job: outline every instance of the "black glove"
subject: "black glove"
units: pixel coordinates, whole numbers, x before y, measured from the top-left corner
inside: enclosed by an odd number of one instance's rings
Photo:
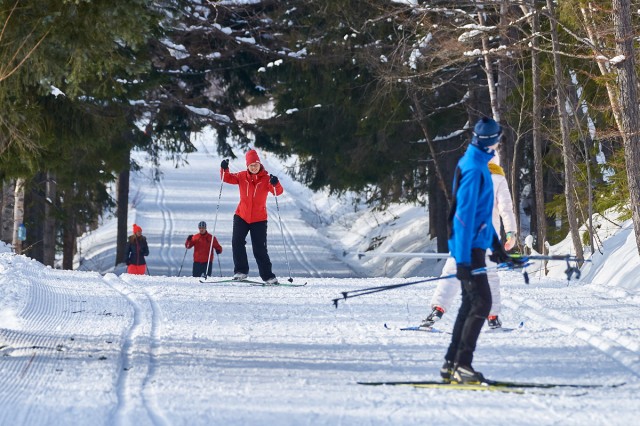
[[[489,257],[490,260],[498,264],[508,262],[512,262],[513,260],[506,252],[504,248],[495,233],[492,246],[492,253]]]
[[[193,235],[189,235],[187,238],[187,241],[191,241],[193,237]]]
[[[472,279],[471,268],[469,265],[463,264],[457,264],[457,268],[456,277],[461,281],[471,281]]]
[[[270,175],[270,184],[275,186],[276,185],[277,185],[279,181],[278,177],[274,175]]]
[[[216,249],[216,252],[218,255],[221,254],[222,250],[220,250]]]
[[[229,161],[228,159],[224,159],[221,163],[221,168],[224,170],[228,170],[229,168]]]

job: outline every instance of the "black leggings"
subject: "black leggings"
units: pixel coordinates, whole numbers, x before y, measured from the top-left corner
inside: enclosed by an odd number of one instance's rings
[[[192,275],[194,277],[205,277],[205,271],[207,268],[207,264],[208,262],[194,262],[193,264]],[[212,274],[212,270],[213,262],[209,262],[209,265],[208,271],[206,275],[209,276],[213,275]]]
[[[462,302],[454,325],[452,339],[446,355],[445,359],[461,365],[470,366],[473,360],[473,355],[480,332],[486,318],[490,311],[492,303],[491,293],[486,273],[472,276],[472,281],[461,281],[462,293]],[[471,254],[471,268],[475,269],[485,267],[485,250],[474,248]]]
[[[232,247],[234,266],[234,273],[238,273],[249,274],[249,267],[246,249],[246,236],[250,233],[254,257],[258,266],[259,272],[261,279],[265,281],[275,277],[272,271],[272,266],[267,248],[267,221],[256,222],[249,224],[237,215],[234,215],[232,238]]]

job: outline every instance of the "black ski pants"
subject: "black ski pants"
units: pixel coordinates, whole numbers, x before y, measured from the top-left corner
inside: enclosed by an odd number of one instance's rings
[[[454,325],[452,339],[446,355],[445,359],[461,365],[471,366],[476,345],[482,327],[490,311],[492,303],[491,293],[486,273],[485,274],[473,275],[471,281],[461,281],[462,293],[462,302]],[[477,248],[472,248],[471,265],[472,269],[485,267],[485,250]]]
[[[205,271],[207,268],[207,264],[208,262],[193,262],[192,276],[195,277],[205,277]],[[209,262],[209,267],[208,269],[207,276],[211,276],[212,274],[212,262]]]
[[[234,215],[232,237],[232,247],[234,266],[234,273],[238,273],[249,274],[249,267],[246,248],[246,236],[250,233],[253,252],[258,268],[261,279],[265,281],[275,277],[272,271],[272,266],[267,248],[267,221],[255,222],[250,224],[245,221],[238,215]]]

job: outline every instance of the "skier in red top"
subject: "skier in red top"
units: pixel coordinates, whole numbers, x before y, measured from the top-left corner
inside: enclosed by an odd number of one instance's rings
[[[230,184],[239,185],[240,201],[234,216],[232,238],[232,246],[234,266],[234,279],[242,280],[247,278],[249,270],[246,248],[246,235],[250,233],[254,256],[258,265],[259,273],[262,280],[269,284],[277,284],[277,279],[272,271],[272,267],[267,248],[267,217],[266,200],[269,193],[277,196],[283,193],[283,189],[277,177],[268,173],[260,162],[257,152],[251,149],[245,155],[247,170],[236,173],[230,173],[228,160],[223,160],[221,164],[221,173],[223,181]]]
[[[206,276],[211,276],[212,272],[213,250],[208,257],[207,253],[213,248],[219,256],[223,249],[216,238],[207,232],[206,222],[202,221],[198,223],[199,232],[196,234],[188,236],[184,246],[188,249],[194,247],[194,259],[192,273],[192,277],[205,277],[205,270],[207,270]],[[208,271],[207,268],[207,264],[209,264]]]

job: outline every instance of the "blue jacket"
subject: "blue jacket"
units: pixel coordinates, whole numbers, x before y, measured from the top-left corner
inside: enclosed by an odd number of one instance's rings
[[[492,223],[492,214],[494,197],[492,180],[488,165],[488,161],[494,156],[473,145],[469,145],[465,153],[458,163],[453,185],[454,203],[449,217],[450,237],[448,241],[449,249],[457,264],[471,265],[471,248],[487,249],[491,247],[495,233]]]

